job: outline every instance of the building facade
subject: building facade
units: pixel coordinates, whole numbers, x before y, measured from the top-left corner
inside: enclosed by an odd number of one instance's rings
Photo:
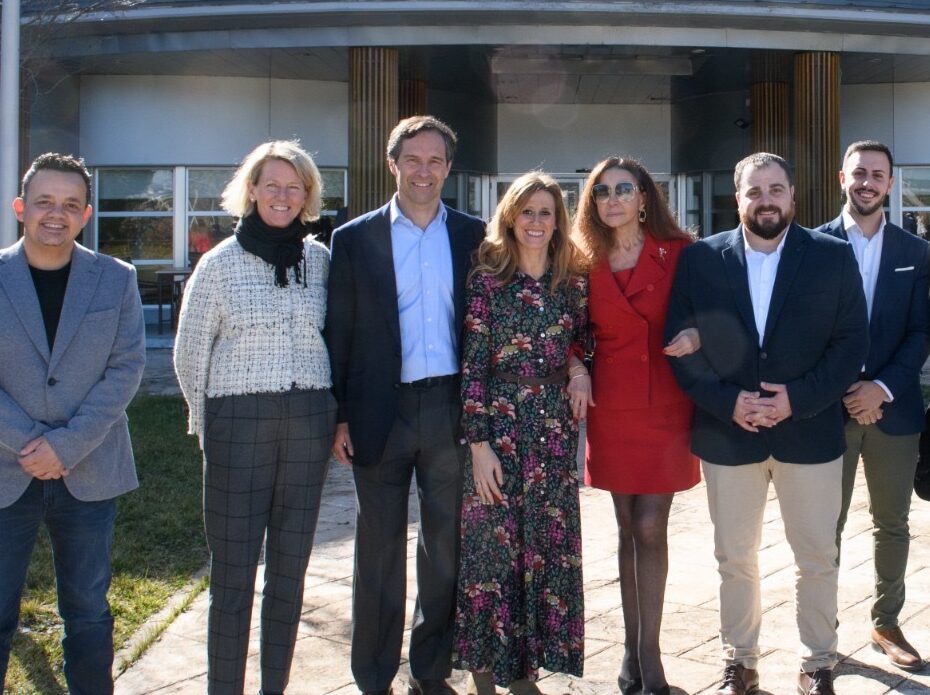
[[[219,207],[219,194],[239,160],[258,143],[271,138],[299,138],[323,170],[327,214],[340,219],[385,202],[392,189],[383,156],[386,133],[399,116],[429,112],[449,122],[460,135],[460,147],[443,198],[455,206],[487,218],[511,179],[538,167],[557,175],[573,208],[587,169],[608,154],[634,155],[658,176],[682,222],[707,235],[736,225],[732,165],[751,151],[763,148],[786,156],[797,167],[799,220],[813,226],[833,217],[841,205],[835,173],[845,144],[864,137],[884,140],[895,153],[896,190],[887,202],[890,219],[925,235],[930,217],[930,4],[925,0],[849,0],[564,1],[355,0],[351,1],[133,0],[124,8],[59,19],[44,48],[47,56],[28,101],[28,155],[56,149],[82,155],[96,176],[94,218],[85,233],[85,244],[136,263],[142,277],[160,267],[186,267],[230,231],[232,221]],[[25,5],[23,42],[29,41],[30,10]]]

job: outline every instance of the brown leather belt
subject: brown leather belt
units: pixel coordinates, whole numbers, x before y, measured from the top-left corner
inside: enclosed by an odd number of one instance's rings
[[[523,386],[536,386],[558,384],[562,384],[566,383],[568,372],[567,366],[544,377],[530,376],[522,376],[510,373],[493,370],[492,375],[496,378],[509,383],[513,383]]]

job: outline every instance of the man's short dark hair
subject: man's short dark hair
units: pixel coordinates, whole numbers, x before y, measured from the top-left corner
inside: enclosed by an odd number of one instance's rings
[[[37,172],[44,170],[49,170],[80,175],[85,184],[86,190],[86,203],[89,204],[91,199],[91,176],[82,159],[70,155],[48,152],[37,157],[33,162],[23,177],[21,194],[24,199],[27,195],[29,184]]]
[[[889,174],[893,173],[893,156],[889,147],[880,141],[872,140],[863,140],[851,143],[847,148],[843,158],[843,167],[851,155],[857,152],[868,151],[872,151],[882,153],[887,157],[889,164]]]
[[[786,160],[779,156],[771,153],[763,152],[757,152],[746,157],[738,162],[735,167],[734,174],[734,183],[737,190],[739,190],[744,170],[748,167],[761,168],[774,164],[780,167],[785,173],[790,186],[794,186],[794,179],[792,170]]]
[[[422,115],[407,118],[400,121],[391,132],[389,136],[386,149],[387,157],[395,162],[400,154],[403,141],[414,137],[423,132],[430,131],[437,132],[444,139],[446,162],[452,162],[457,144],[457,137],[454,131],[446,124],[433,116]]]

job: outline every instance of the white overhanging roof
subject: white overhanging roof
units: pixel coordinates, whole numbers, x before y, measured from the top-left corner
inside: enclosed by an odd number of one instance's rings
[[[808,2],[802,0],[760,1],[753,0],[683,1],[496,0],[476,2],[457,0],[366,0],[269,2],[129,0],[126,9],[89,13],[70,23],[64,37],[54,42],[54,53],[63,57],[168,51],[385,45],[397,46],[442,45],[593,45],[696,46],[930,55],[930,0],[856,1],[845,0]],[[28,10],[22,21],[29,23]]]

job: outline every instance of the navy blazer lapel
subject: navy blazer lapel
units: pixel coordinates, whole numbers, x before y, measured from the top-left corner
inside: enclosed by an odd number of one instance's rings
[[[879,270],[873,297],[871,313],[869,319],[870,325],[876,325],[875,319],[880,314],[885,302],[885,297],[891,284],[891,279],[895,273],[895,268],[909,265],[914,266],[917,261],[912,258],[902,257],[900,241],[898,235],[908,233],[887,222],[884,227]]]
[[[44,359],[48,361],[50,357],[49,347],[42,314],[24,250],[21,239],[1,261],[8,267],[5,272],[0,273],[0,281],[26,333]]]
[[[742,226],[730,232],[731,236],[729,243],[722,251],[723,260],[736,305],[750,335],[754,336],[755,344],[758,344],[758,333],[756,327],[747,273]]]
[[[464,325],[465,299],[465,291],[467,274],[471,265],[471,256],[474,246],[473,241],[463,228],[464,220],[454,210],[447,208],[447,232],[449,240],[453,266],[453,304],[455,312],[455,326],[457,330]]]
[[[807,234],[797,223],[792,223],[787,232],[779,261],[765,326],[765,334],[762,345],[764,347],[773,329],[801,263],[803,257],[804,243],[807,239]]]
[[[381,304],[382,312],[396,342],[396,346],[400,348],[400,338],[399,315],[397,300],[397,288],[392,245],[390,215],[390,204],[384,206],[371,218],[368,237],[362,244],[366,255],[366,269],[369,275],[371,287],[375,290],[376,300]]]
[[[95,254],[79,245],[75,245],[71,260],[71,267],[60,318],[55,337],[54,345],[49,365],[50,369],[59,361],[77,332],[86,313],[91,300],[96,291],[101,272]]]

